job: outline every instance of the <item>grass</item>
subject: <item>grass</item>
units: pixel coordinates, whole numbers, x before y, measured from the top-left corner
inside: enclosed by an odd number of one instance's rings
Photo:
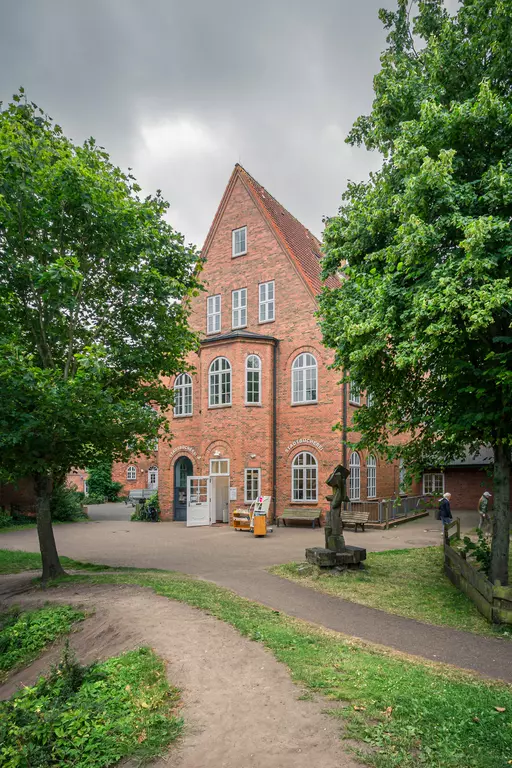
[[[334,707],[332,714],[344,722],[346,736],[366,743],[370,750],[363,760],[376,768],[412,768],[420,765],[426,768],[504,768],[512,758],[512,688],[508,685],[484,681],[469,674],[436,665],[425,663],[320,629],[240,597],[233,593],[210,583],[167,572],[112,574],[72,576],[61,581],[68,582],[132,584],[151,588],[158,594],[192,605],[232,625],[242,634],[265,645],[279,660],[288,666],[294,680],[331,701]]]
[[[41,654],[47,646],[59,637],[70,632],[74,623],[83,620],[85,614],[69,606],[55,606],[49,605],[39,609],[25,612],[11,611],[0,615],[0,682],[6,677],[8,672],[27,665]]]
[[[20,523],[16,523],[11,525],[0,527],[0,535],[6,533],[23,530],[30,529],[34,529],[37,527],[37,523],[35,522]],[[81,522],[85,522],[89,519],[85,516],[81,519],[75,520],[55,521],[57,520],[52,521],[52,526],[71,524]]]
[[[0,574],[18,573],[23,571],[32,570],[42,570],[42,565],[40,553],[33,553],[14,550],[10,550],[0,549]],[[94,571],[97,572],[101,571],[112,570],[112,566],[77,561],[66,557],[60,557],[60,561],[63,567],[68,569]],[[116,567],[116,571],[125,571],[138,570],[127,567]]]
[[[441,546],[414,549],[396,550],[368,554],[365,569],[340,573],[326,573],[317,567],[303,563],[293,563],[272,567],[269,572],[322,592],[394,614],[436,625],[446,626],[483,635],[512,637],[512,628],[492,627],[466,595],[453,586],[443,572],[443,556]]]
[[[115,764],[123,758],[130,757],[146,760],[159,756],[182,731],[182,720],[178,713],[179,692],[168,684],[163,662],[148,648],[141,648],[88,667],[81,667],[66,650],[60,665],[46,678],[40,678],[34,686],[23,688],[8,701],[0,703],[0,764],[5,768],[23,768],[27,766],[71,768],[104,768]]]

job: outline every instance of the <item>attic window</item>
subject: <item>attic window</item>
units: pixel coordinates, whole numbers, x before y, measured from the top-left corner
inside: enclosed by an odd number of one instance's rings
[[[243,255],[247,253],[247,227],[246,226],[232,231],[232,256],[235,257]]]

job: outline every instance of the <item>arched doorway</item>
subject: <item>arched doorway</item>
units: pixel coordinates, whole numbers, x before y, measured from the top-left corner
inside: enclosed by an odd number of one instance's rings
[[[193,466],[190,458],[186,456],[182,456],[176,461],[174,469],[174,521],[186,521],[187,509],[187,478],[193,475]]]

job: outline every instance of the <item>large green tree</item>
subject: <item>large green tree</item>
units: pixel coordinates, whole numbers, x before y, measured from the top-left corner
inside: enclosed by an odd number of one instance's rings
[[[156,436],[168,429],[165,413],[173,398],[165,378],[185,368],[185,357],[197,342],[188,327],[187,297],[197,289],[198,256],[165,220],[168,205],[159,193],[142,199],[134,177],[112,164],[106,152],[91,139],[79,147],[65,137],[61,129],[34,104],[27,101],[22,91],[0,113],[0,480],[7,482],[31,476],[37,496],[37,521],[44,579],[62,573],[52,530],[49,504],[52,487],[61,483],[71,467],[86,467],[102,461],[125,459],[132,453],[151,451]]]
[[[388,33],[388,46],[381,58],[381,69],[374,81],[375,95],[371,115],[358,118],[347,140],[383,154],[382,167],[364,183],[348,185],[339,214],[326,222],[324,274],[345,273],[340,289],[325,292],[320,305],[325,342],[336,350],[336,364],[373,395],[372,406],[360,409],[354,422],[363,435],[359,444],[391,457],[403,456],[411,470],[440,465],[486,443],[494,450],[494,520],[491,579],[508,583],[510,463],[512,436],[512,9],[511,0],[461,0],[455,16],[447,13],[441,0],[399,1],[396,12],[379,12]],[[403,434],[407,439],[405,446],[394,446],[389,434]]]

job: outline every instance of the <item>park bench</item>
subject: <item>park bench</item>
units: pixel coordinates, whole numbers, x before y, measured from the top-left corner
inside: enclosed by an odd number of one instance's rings
[[[320,511],[315,509],[305,508],[290,508],[285,510],[277,519],[277,526],[279,527],[281,520],[286,528],[286,520],[306,520],[312,522],[312,527],[314,528],[317,521],[320,527]]]
[[[369,516],[369,510],[360,509],[354,510],[342,510],[341,515],[342,531],[346,524],[354,524],[355,528],[355,532],[357,532],[357,525],[361,526],[363,533],[365,529],[365,524],[367,523]]]
[[[130,504],[134,506],[139,502],[145,499],[149,499],[153,495],[154,491],[150,489],[136,489],[129,491],[129,495],[127,500],[125,500],[125,504]]]

